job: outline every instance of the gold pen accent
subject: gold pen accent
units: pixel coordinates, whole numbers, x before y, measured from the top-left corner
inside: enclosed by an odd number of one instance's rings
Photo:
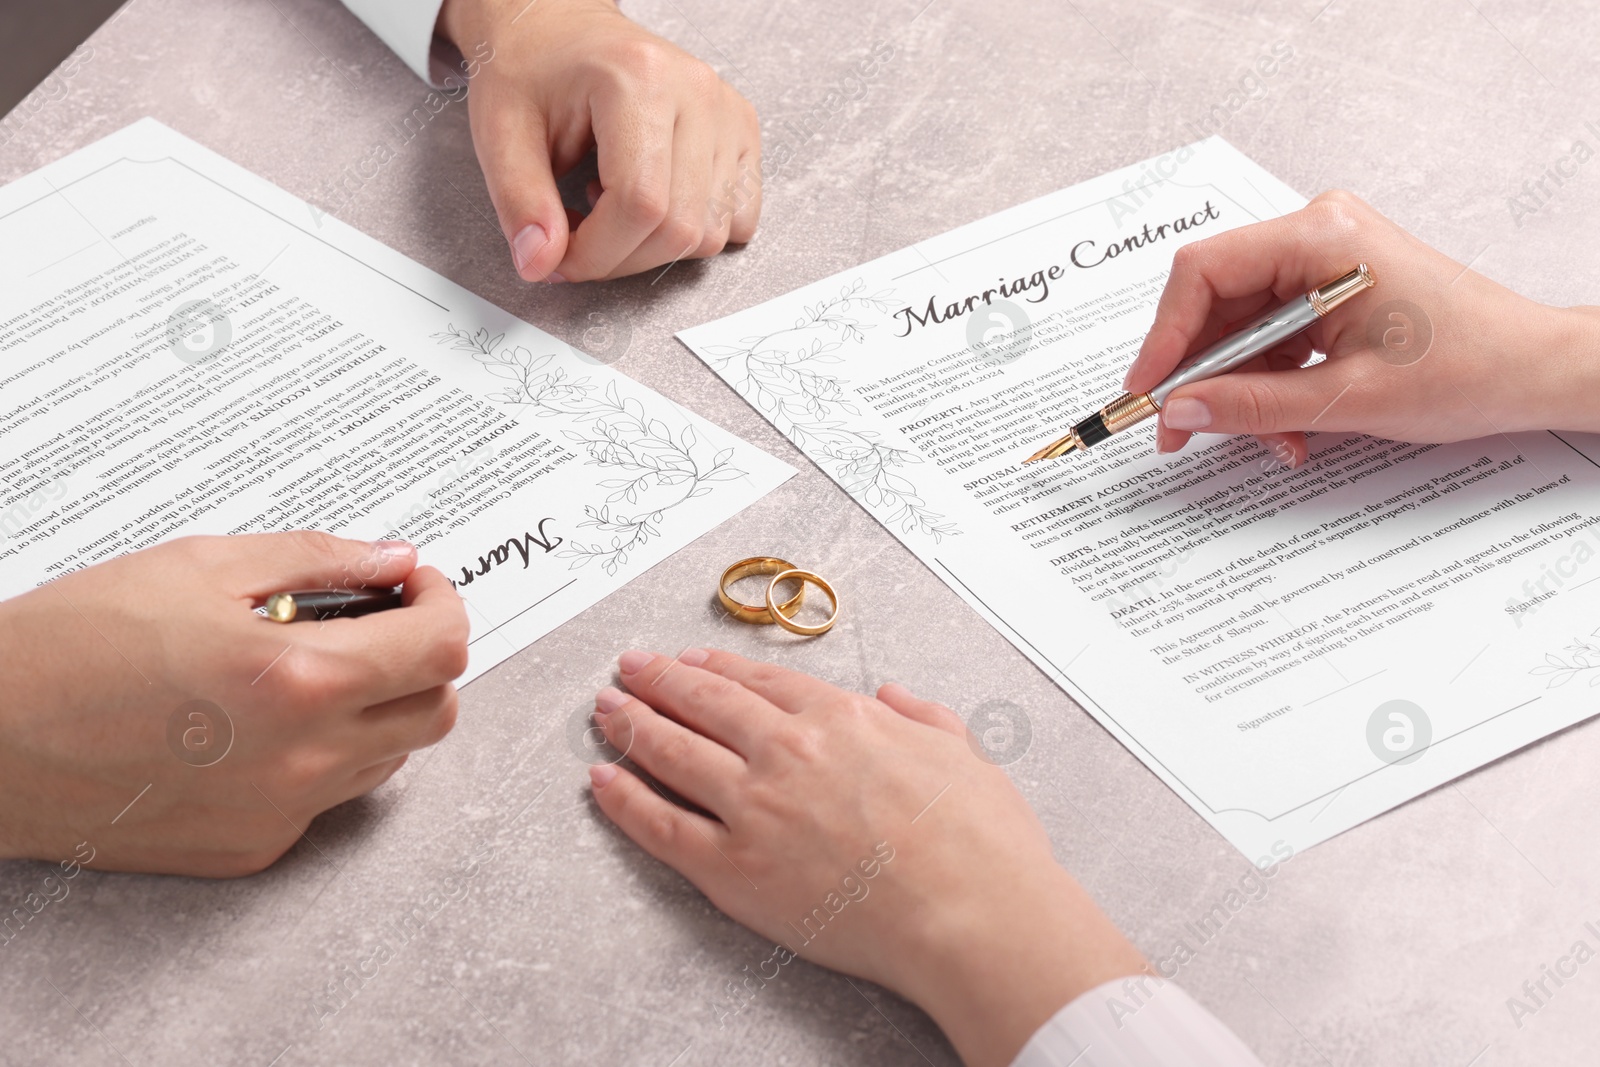
[[[1134,425],[1155,414],[1159,410],[1149,393],[1136,394],[1124,393],[1099,411],[1092,419],[1098,419],[1109,436]],[[1080,423],[1060,439],[1036,453],[1024,462],[1029,463],[1045,459],[1053,459],[1077,449],[1087,449],[1092,442],[1086,443],[1079,433]]]
[[[1363,290],[1376,285],[1376,278],[1364,262],[1348,273],[1308,293],[1307,299],[1319,317],[1324,317],[1347,300]]]
[[[282,623],[294,622],[298,606],[292,593],[278,593],[269,597],[265,606],[267,618],[275,622]]]
[[[267,598],[263,611],[264,617],[276,623],[289,623],[308,620],[323,621],[339,618],[354,618],[377,612],[401,607],[403,599],[401,589],[380,587],[355,587],[343,590],[331,589],[275,593]]]
[[[1367,264],[1360,264],[1353,270],[1265,314],[1201,352],[1185,359],[1173,373],[1147,393],[1124,393],[1092,415],[1074,425],[1066,434],[1027,458],[1025,464],[1057,458],[1073,451],[1084,450],[1160,412],[1169,394],[1179,387],[1229,372],[1304,331],[1352,297],[1377,283]]]

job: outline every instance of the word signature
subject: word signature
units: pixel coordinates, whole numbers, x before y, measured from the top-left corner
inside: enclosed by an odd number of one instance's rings
[[[452,580],[452,585],[458,588],[470,584],[475,580],[486,575],[496,566],[502,566],[509,561],[514,550],[520,557],[525,570],[528,566],[536,546],[547,554],[563,543],[564,539],[558,536],[552,537],[546,534],[545,526],[554,519],[546,518],[540,521],[537,527],[537,533],[526,532],[519,537],[512,537],[477,558],[477,570],[465,565],[461,569],[461,581]]]

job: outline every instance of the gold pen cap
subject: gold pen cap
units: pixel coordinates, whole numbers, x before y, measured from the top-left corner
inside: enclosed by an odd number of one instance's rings
[[[1375,285],[1376,279],[1369,267],[1363,263],[1345,275],[1310,291],[1307,295],[1308,301],[1319,317],[1324,317],[1350,298],[1362,291]]]
[[[293,595],[286,593],[278,593],[269,597],[266,603],[266,617],[272,621],[280,623],[291,623],[296,618],[298,606]]]

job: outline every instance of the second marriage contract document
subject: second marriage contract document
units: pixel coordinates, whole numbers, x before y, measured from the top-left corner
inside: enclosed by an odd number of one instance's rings
[[[405,538],[457,585],[472,621],[468,681],[504,660],[781,484],[793,469],[670,401],[148,118],[0,189],[0,495],[0,597],[16,595],[60,575],[180,536],[316,529],[355,539]],[[328,578],[333,587],[362,584],[357,573]]]
[[[1024,466],[1021,460],[1115,396],[1150,323],[1177,247],[1302,207],[1306,200],[1216,137],[1028,203],[680,335],[696,353],[1252,861],[1269,862],[1317,843],[1485,763],[1595,713],[1600,657],[1600,438],[1567,433],[1497,434],[1455,445],[1407,444],[1339,432],[1313,435],[1309,463],[1288,471],[1252,439],[1200,438],[1182,455],[1156,455],[1151,425],[1055,461]],[[1359,307],[1382,315],[1383,278]],[[1329,279],[1356,265],[1330,264]]]

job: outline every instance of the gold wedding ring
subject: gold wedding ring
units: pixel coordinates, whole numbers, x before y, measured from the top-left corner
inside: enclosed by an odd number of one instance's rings
[[[718,596],[722,606],[737,620],[756,625],[772,624],[775,620],[774,615],[784,622],[798,611],[804,600],[806,584],[802,581],[794,596],[781,604],[774,604],[774,591],[778,578],[768,585],[765,606],[746,604],[735,599],[727,590],[730,585],[743,578],[758,575],[778,575],[786,572],[800,574],[789,561],[771,557],[752,557],[735,563],[724,571],[718,589]]]
[[[839,603],[837,595],[829,583],[814,572],[793,568],[774,575],[768,587],[766,595],[769,611],[777,616],[775,621],[785,629],[793,633],[810,636],[824,633],[833,627],[839,617]],[[806,582],[814,584],[826,594],[832,605],[832,612],[824,622],[814,625],[805,625],[794,622],[790,616],[778,611],[775,602],[775,591],[779,582],[793,578],[802,581],[802,593]]]

